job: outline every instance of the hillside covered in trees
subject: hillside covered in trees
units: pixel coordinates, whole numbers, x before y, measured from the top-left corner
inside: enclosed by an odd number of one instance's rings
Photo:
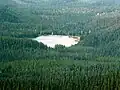
[[[0,2],[0,90],[27,90],[25,89],[36,90],[40,89],[43,90],[57,90],[55,89],[62,90],[103,90],[101,89],[110,90],[119,90],[120,88],[120,53],[120,4],[119,0],[74,0],[14,0],[5,0]],[[42,35],[52,35],[50,34],[59,35],[79,36],[81,39],[79,43],[73,46],[67,48],[67,47],[61,45],[57,45],[53,48],[48,47],[42,43],[38,43],[37,41],[32,40],[32,39]]]

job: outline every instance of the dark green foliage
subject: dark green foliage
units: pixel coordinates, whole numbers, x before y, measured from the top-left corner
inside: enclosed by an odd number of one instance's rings
[[[106,58],[98,58],[92,61],[82,61],[64,60],[42,60],[20,61],[16,61],[5,63],[0,63],[1,66],[0,67],[1,72],[0,75],[0,89],[8,89],[6,88],[13,89],[21,89],[19,90],[26,89],[31,89],[35,90],[39,88],[39,89],[48,90],[91,90],[102,90],[100,89],[112,90],[116,89],[119,90],[120,78],[119,80],[120,74],[119,70],[120,68],[120,67],[118,63],[120,61],[115,58],[114,59],[116,62],[113,61],[109,58],[102,62],[97,61],[95,61],[99,59],[102,60]]]
[[[71,48],[67,48],[64,46],[60,45],[56,45],[55,49],[50,48],[45,45],[41,43],[39,43],[36,41],[29,39],[12,38],[10,37],[0,37],[0,61],[14,60],[35,59],[56,59],[60,60],[63,59],[74,60],[78,60],[82,59],[84,60],[89,59],[94,57],[92,53],[93,48],[87,48],[87,47],[85,48],[78,45],[79,46]]]
[[[0,7],[0,22],[9,22],[16,23],[20,22],[20,20],[17,14],[13,11],[12,10],[11,8],[10,8],[6,5],[2,7]]]
[[[7,37],[0,37],[0,50],[10,49],[14,50],[26,48],[30,48],[37,49],[35,48],[46,49],[47,48],[44,44],[40,43],[39,43],[36,41],[31,40],[27,39],[19,39]]]
[[[13,0],[5,0],[0,2],[0,90],[28,90],[26,89],[35,90],[120,90],[120,59],[119,61],[120,55],[120,19],[119,15],[120,11],[120,5],[114,5],[110,3],[97,2],[93,4],[83,3],[78,2],[78,0],[66,0],[66,3],[62,1],[58,2],[52,0],[49,2],[44,3],[43,1],[41,4],[41,0],[32,1],[20,0],[26,3],[24,4],[18,4],[20,3]],[[38,36],[43,35],[51,35],[52,33],[55,35],[80,36],[81,38],[80,42],[76,45],[69,48],[61,45],[56,45],[54,49],[46,46],[42,43],[39,43],[31,39]],[[99,13],[102,15],[95,15]]]
[[[32,40],[26,39],[21,39],[6,37],[0,37],[0,60],[9,60],[22,59],[26,59],[34,57],[32,56],[32,52],[34,54],[36,49],[37,50],[38,50],[42,52],[43,50],[47,50],[47,46],[43,45],[45,44],[39,43],[37,42]]]
[[[120,31],[118,28],[117,30],[109,31],[96,32],[91,34],[88,36],[86,38],[84,42],[84,45],[89,46],[95,47],[96,48],[96,52],[97,52],[99,53],[95,53],[99,55],[112,56],[120,56],[119,49],[120,51],[119,45],[120,47],[120,42],[119,44],[120,40]]]

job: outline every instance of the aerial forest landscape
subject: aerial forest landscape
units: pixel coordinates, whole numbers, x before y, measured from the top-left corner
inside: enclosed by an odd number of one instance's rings
[[[0,0],[0,90],[120,90],[120,0]]]

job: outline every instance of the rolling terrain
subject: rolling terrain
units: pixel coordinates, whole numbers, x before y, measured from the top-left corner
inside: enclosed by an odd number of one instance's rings
[[[25,89],[36,90],[40,89],[43,90],[103,90],[101,89],[109,90],[120,90],[120,62],[120,4],[120,0],[58,0],[2,0],[0,3],[0,90],[27,90]],[[32,39],[41,36],[53,35],[76,36],[80,37],[80,42],[77,44],[70,47],[66,47],[62,45],[57,45],[53,48],[47,46],[40,42],[40,43]],[[58,40],[59,44],[61,42]]]

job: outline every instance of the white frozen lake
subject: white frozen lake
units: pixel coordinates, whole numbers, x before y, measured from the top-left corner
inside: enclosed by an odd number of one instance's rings
[[[57,45],[64,45],[66,47],[71,47],[71,46],[76,44],[80,41],[80,37],[76,36],[70,36],[56,35],[50,35],[46,36],[40,36],[33,39],[34,40],[39,41],[37,42],[41,42],[49,47],[50,47],[54,48],[56,44]]]

